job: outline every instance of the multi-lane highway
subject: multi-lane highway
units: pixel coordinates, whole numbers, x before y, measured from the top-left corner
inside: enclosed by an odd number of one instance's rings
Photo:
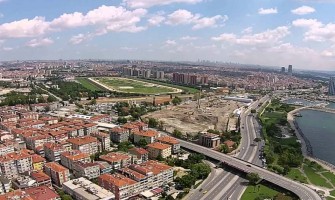
[[[239,176],[232,173],[227,172],[223,172],[217,176],[215,180],[213,178],[209,184],[203,184],[199,190],[192,191],[192,193],[188,199],[193,200],[204,199],[238,199],[243,193],[246,186],[246,180]],[[262,166],[262,162],[258,157],[258,153],[261,146],[260,143],[254,143],[254,139],[257,137],[260,138],[260,130],[257,121],[254,117],[249,115],[252,109],[257,109],[259,102],[258,100],[250,105],[247,109],[242,112],[240,117],[242,126],[241,133],[242,139],[241,137],[240,152],[233,156],[261,166]],[[260,102],[265,102],[269,98],[265,97],[260,100]],[[205,190],[208,193],[203,194]],[[253,145],[256,144],[256,146]]]
[[[213,150],[191,143],[180,140],[182,147],[201,153],[216,160],[225,162],[227,165],[246,172],[254,172],[259,174],[264,179],[290,191],[298,195],[300,199],[313,200],[317,200],[321,199],[316,192],[306,186],[266,170],[261,167],[262,163],[258,158],[258,154],[260,147],[259,142],[256,146],[252,145],[254,138],[259,137],[259,129],[257,122],[254,117],[249,115],[251,109],[255,109],[259,103],[255,101],[241,116],[241,124],[245,126],[241,131],[243,135],[241,143],[241,152],[236,155],[237,159]],[[198,199],[239,199],[240,195],[243,193],[245,186],[242,184],[245,180],[236,175],[228,172],[223,172],[211,181],[203,185],[201,191],[196,191],[187,198],[193,200]],[[241,159],[248,161],[246,162],[239,159]],[[204,195],[204,191],[206,191]]]

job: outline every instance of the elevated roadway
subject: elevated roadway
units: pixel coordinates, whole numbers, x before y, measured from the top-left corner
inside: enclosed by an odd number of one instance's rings
[[[199,145],[184,141],[185,140],[179,140],[182,147],[189,150],[196,152],[201,153],[206,156],[216,160],[220,161],[229,166],[239,170],[246,173],[256,173],[263,179],[274,184],[294,193],[302,200],[323,200],[315,191],[308,187],[302,184],[296,182],[272,172],[245,161],[238,159],[207,148]]]

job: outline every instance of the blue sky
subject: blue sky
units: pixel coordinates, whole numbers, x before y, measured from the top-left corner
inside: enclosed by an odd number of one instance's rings
[[[220,0],[55,0],[51,1],[41,0],[0,0],[0,60],[67,59],[140,59],[176,61],[185,61],[208,60],[279,66],[286,66],[291,64],[300,69],[335,70],[335,23],[334,19],[335,1],[331,0]]]

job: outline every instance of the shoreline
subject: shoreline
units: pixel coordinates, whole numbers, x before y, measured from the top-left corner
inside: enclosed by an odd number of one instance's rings
[[[302,108],[298,108],[292,111],[287,114],[287,120],[294,131],[297,137],[301,142],[301,147],[302,153],[304,157],[305,158],[315,162],[322,166],[324,168],[334,173],[335,173],[335,165],[332,164],[328,162],[318,158],[313,155],[313,149],[308,139],[307,139],[298,125],[295,119],[294,114],[302,110],[306,110],[309,108],[307,107],[300,107]]]

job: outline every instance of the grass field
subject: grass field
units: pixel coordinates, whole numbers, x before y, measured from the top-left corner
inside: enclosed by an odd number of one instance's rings
[[[310,181],[313,184],[319,186],[328,188],[332,188],[332,187],[323,177],[316,173],[317,171],[317,170],[307,165],[305,165],[304,164],[303,169],[307,177]]]
[[[292,168],[288,174],[285,176],[287,177],[293,180],[294,180],[304,183],[308,183],[307,180],[306,176],[302,174],[302,173],[299,169],[295,168]]]
[[[259,192],[258,190],[258,186],[255,187],[251,185],[249,185],[243,194],[241,198],[241,200],[253,200],[258,198],[262,199],[266,198],[266,197],[271,199],[279,193],[280,192],[276,190],[266,186],[262,184],[260,184]]]
[[[88,79],[88,78],[77,77],[76,80],[86,88],[92,91],[106,91],[106,89],[102,87],[100,87],[93,83],[89,80]]]
[[[146,80],[148,79],[144,80],[143,81],[151,83],[153,83],[166,86],[171,87],[177,88],[182,90],[186,93],[194,94],[195,93],[199,93],[199,90],[195,88],[184,86],[176,85],[164,82],[157,81],[153,80]]]
[[[335,186],[335,175],[331,172],[327,171],[329,172],[322,172],[322,175],[326,178]]]
[[[115,77],[107,77],[105,78],[96,78],[92,79],[106,86],[115,91],[123,93],[132,93],[149,95],[158,94],[178,93],[181,90],[171,87],[169,87],[154,83],[150,83],[142,81],[131,79]]]

